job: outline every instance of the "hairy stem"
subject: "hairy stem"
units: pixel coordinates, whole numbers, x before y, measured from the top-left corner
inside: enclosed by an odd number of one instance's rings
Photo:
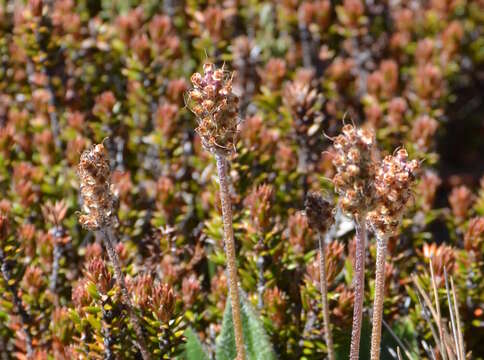
[[[13,302],[16,308],[21,320],[25,337],[26,344],[27,358],[31,358],[33,353],[32,336],[30,330],[31,319],[24,306],[21,299],[18,294],[17,288],[15,284],[12,280],[11,274],[6,261],[4,254],[2,250],[0,250],[0,254],[1,272],[7,287],[11,294],[13,299]]]
[[[378,360],[380,356],[381,333],[383,312],[384,294],[385,266],[385,260],[387,248],[387,238],[378,238],[377,241],[376,275],[375,286],[375,295],[373,309],[373,317],[371,341],[371,360]]]
[[[366,241],[367,236],[366,225],[366,214],[364,214],[359,217],[355,218],[356,232],[356,254],[354,274],[354,304],[352,329],[350,355],[350,360],[358,360],[359,356],[360,342],[362,323],[364,292],[365,255]]]
[[[114,246],[116,242],[115,235],[111,227],[107,227],[102,229],[104,243],[108,253],[109,258],[113,266],[114,270],[115,279],[120,289],[124,305],[127,307],[132,325],[135,331],[137,338],[136,344],[142,356],[143,360],[147,360],[152,359],[145,344],[144,337],[140,323],[131,301],[126,285],[124,275],[121,269],[119,258]]]
[[[328,351],[328,356],[329,360],[334,360],[335,358],[333,339],[330,327],[330,317],[329,313],[327,281],[326,270],[325,247],[325,243],[322,234],[318,232],[319,249],[320,261],[319,265],[320,269],[320,285],[323,316],[324,327],[325,335],[325,339]]]
[[[215,154],[219,178],[224,234],[224,239],[227,265],[229,276],[229,292],[231,301],[235,338],[237,353],[237,360],[245,360],[245,350],[243,338],[241,316],[240,304],[238,288],[238,280],[236,262],[234,237],[232,223],[232,213],[231,202],[228,184],[227,173],[227,163],[224,155],[217,153]]]

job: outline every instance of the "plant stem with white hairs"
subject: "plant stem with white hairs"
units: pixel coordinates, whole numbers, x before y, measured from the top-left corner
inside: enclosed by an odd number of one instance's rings
[[[385,272],[387,245],[387,239],[384,237],[377,237],[377,249],[376,268],[375,291],[375,295],[373,309],[373,317],[371,343],[371,360],[376,360],[380,358],[380,352],[382,320],[383,312],[384,294]]]
[[[350,353],[349,360],[358,360],[359,358],[360,343],[363,312],[364,290],[365,260],[365,254],[367,238],[366,221],[366,214],[362,214],[361,216],[355,217],[356,233],[356,250],[354,276],[354,304],[353,317],[351,341]]]
[[[215,155],[217,165],[220,188],[220,195],[222,208],[222,212],[224,236],[224,241],[227,265],[229,277],[229,291],[231,303],[237,354],[237,360],[245,360],[245,350],[243,338],[242,327],[240,303],[238,287],[238,280],[233,229],[232,220],[232,207],[227,176],[227,161],[224,155],[216,152]]]

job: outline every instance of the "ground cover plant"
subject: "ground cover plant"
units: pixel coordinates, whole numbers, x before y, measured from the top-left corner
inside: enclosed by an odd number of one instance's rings
[[[484,359],[484,160],[484,51],[484,4],[481,0],[317,1],[292,0],[192,1],[3,0],[0,9],[0,359],[445,359]]]

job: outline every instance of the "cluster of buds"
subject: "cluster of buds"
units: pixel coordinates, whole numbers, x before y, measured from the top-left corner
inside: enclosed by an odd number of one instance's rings
[[[197,73],[192,75],[191,80],[193,87],[188,93],[187,105],[196,116],[198,120],[198,126],[196,130],[201,138],[204,148],[214,153],[217,152],[227,155],[234,151],[236,138],[238,127],[238,98],[232,91],[233,73],[226,72],[223,67],[217,70],[212,63],[207,63],[203,65],[204,75]]]
[[[402,216],[407,204],[412,197],[411,186],[415,179],[415,174],[420,164],[415,160],[409,161],[407,151],[403,148],[398,150],[396,155],[390,155],[385,157],[379,167],[376,175],[374,185],[377,197],[377,204],[374,210],[369,213],[368,220],[376,234],[381,238],[392,236],[396,233]]]
[[[86,277],[91,283],[95,284],[98,290],[103,294],[107,294],[113,285],[112,277],[104,261],[100,258],[94,258],[90,260],[87,266],[86,273]]]
[[[375,139],[374,132],[363,129],[355,129],[354,125],[346,124],[342,130],[342,134],[335,138],[333,146],[335,150],[335,154],[332,161],[336,169],[336,173],[333,178],[334,187],[340,198],[339,202],[342,211],[353,215],[362,212],[366,212],[371,208],[374,201],[374,188],[373,188],[375,169],[375,162],[373,158]]]
[[[327,232],[334,222],[334,208],[330,201],[326,200],[319,193],[310,192],[307,196],[305,203],[305,210],[309,225],[312,229],[316,229],[318,231],[322,234]]]
[[[171,319],[175,309],[175,301],[176,299],[172,288],[170,285],[154,281],[152,276],[149,274],[144,274],[138,276],[128,283],[128,289],[133,295],[134,300],[138,307],[150,311],[159,320],[166,323]]]
[[[102,144],[98,144],[82,153],[78,169],[78,173],[80,180],[80,189],[83,202],[83,213],[78,220],[82,226],[89,230],[96,230],[111,225],[114,219],[113,212],[113,198],[110,187],[111,183],[111,175],[108,156],[107,152]]]

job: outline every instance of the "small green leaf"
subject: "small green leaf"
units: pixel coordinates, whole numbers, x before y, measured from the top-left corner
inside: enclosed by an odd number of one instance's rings
[[[187,328],[184,333],[186,338],[185,350],[183,355],[182,355],[181,359],[190,360],[209,360],[209,357],[204,350],[202,345],[197,335],[191,328]]]

